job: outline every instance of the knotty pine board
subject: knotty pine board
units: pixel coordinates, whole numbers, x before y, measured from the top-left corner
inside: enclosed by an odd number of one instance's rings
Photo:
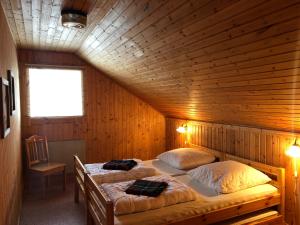
[[[21,0],[19,6],[12,0],[1,1],[18,47],[25,48],[73,52],[103,71],[119,83],[145,100],[167,116],[227,124],[242,124],[255,127],[288,131],[300,131],[299,73],[300,57],[299,51],[300,15],[300,0],[294,0],[201,0],[161,0],[126,0],[61,1],[41,1]],[[82,30],[62,27],[59,20],[61,8],[71,8],[88,12],[88,23],[86,28]]]

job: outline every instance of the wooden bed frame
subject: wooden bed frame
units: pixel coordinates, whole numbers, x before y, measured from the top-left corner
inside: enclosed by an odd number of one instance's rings
[[[77,155],[74,155],[74,174],[75,178],[74,189],[74,199],[75,203],[78,203],[79,201],[79,192],[81,192],[84,199],[85,197],[85,187],[84,180],[85,174],[89,173],[88,172],[85,168],[84,166]]]
[[[277,206],[280,215],[275,219],[283,219],[285,208],[284,198],[285,186],[285,170],[282,168],[273,167],[268,165],[241,158],[227,154],[223,154],[225,160],[235,160],[249,165],[263,172],[272,178],[271,184],[278,188],[278,193],[271,197],[262,197],[242,204],[238,204],[216,210],[211,211],[206,214],[182,219],[182,221],[173,222],[167,224],[178,225],[202,225],[215,223],[253,212],[270,207]],[[85,182],[85,188],[87,212],[87,225],[114,225],[114,210],[113,203],[102,188],[95,183],[90,175],[86,173],[84,178]],[[253,223],[256,224],[265,224],[263,223]]]

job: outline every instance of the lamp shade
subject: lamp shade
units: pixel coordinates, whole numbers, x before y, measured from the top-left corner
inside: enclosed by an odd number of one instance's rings
[[[290,147],[286,152],[286,156],[287,155],[293,158],[300,158],[300,146],[296,144],[294,144],[291,146]]]

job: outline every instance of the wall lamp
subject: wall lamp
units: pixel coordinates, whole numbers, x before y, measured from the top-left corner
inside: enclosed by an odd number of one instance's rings
[[[187,133],[188,132],[188,128],[187,124],[183,124],[177,128],[176,131],[179,133]]]
[[[188,126],[187,123],[185,123],[183,124],[176,129],[177,132],[181,134],[184,134],[185,139],[184,143],[185,145],[189,143],[190,139],[190,131],[191,131]]]
[[[294,176],[296,177],[298,176],[297,159],[299,159],[300,157],[300,145],[297,144],[297,138],[295,138],[295,140],[292,146],[291,145],[287,151],[286,150],[286,155],[292,158],[294,163]]]

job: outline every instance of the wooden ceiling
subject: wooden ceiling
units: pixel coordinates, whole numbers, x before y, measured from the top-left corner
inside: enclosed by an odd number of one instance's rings
[[[85,59],[146,100],[168,116],[223,123],[240,124],[284,130],[293,130],[300,131],[300,81],[298,77],[300,62],[300,0],[151,0],[87,0],[83,1],[41,0],[1,0],[11,29],[18,47],[73,52]],[[82,9],[88,13],[88,26],[82,30],[61,27],[60,12],[62,8]]]

